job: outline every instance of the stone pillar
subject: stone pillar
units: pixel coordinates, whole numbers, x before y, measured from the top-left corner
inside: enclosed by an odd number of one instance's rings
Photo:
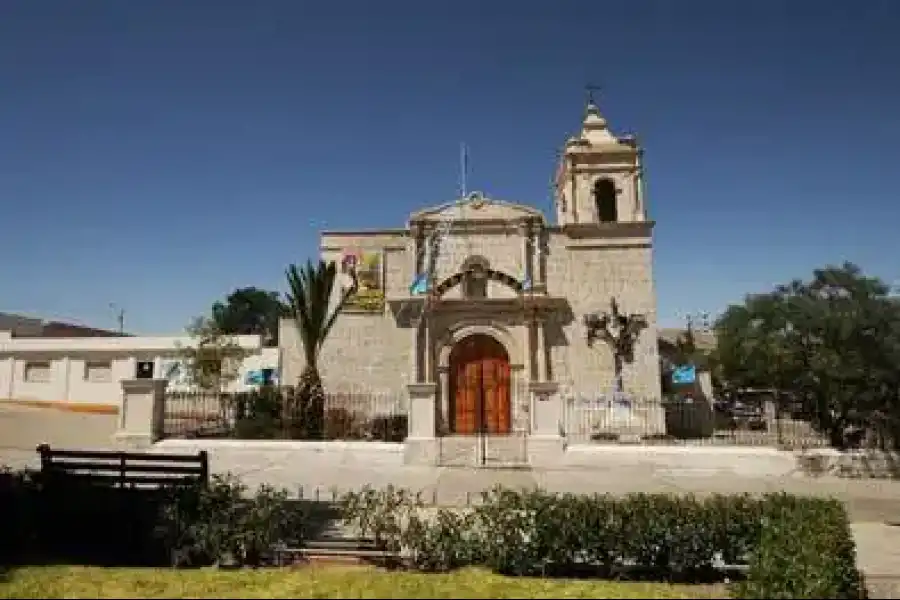
[[[422,377],[424,369],[422,351],[422,328],[424,324],[417,315],[413,317],[413,325],[411,328],[411,363],[410,367],[412,372],[411,383],[420,383],[423,381]],[[415,307],[414,310],[419,310],[419,307]]]
[[[558,393],[559,387],[556,382],[531,382],[529,386],[531,397],[531,431],[534,436],[560,436],[562,432],[562,427],[564,415],[562,402]]]
[[[565,412],[565,401],[559,392],[559,385],[555,382],[531,382],[529,389],[531,397],[531,435],[528,442],[529,463],[533,466],[558,466],[563,461],[565,448],[563,435]]]
[[[526,317],[525,327],[526,331],[525,358],[525,371],[528,383],[537,379],[536,362],[536,349],[537,345],[536,336],[536,323],[532,318]]]
[[[568,183],[570,192],[570,201],[572,208],[572,221],[577,224],[579,221],[579,213],[578,209],[580,200],[578,192],[578,179],[579,175],[576,171],[575,166],[575,161],[574,157],[570,156],[568,158],[568,171],[570,179]]]
[[[532,270],[535,274],[536,281],[541,288],[546,290],[546,265],[544,249],[544,241],[543,228],[538,223],[533,231],[532,258],[534,265]]]
[[[449,434],[450,408],[449,397],[450,399],[450,378],[449,367],[439,367],[439,386],[438,393],[440,397],[439,403],[440,407],[438,429],[438,434],[442,435]]]
[[[647,219],[647,213],[645,199],[643,161],[643,150],[639,148],[636,156],[635,181],[635,188],[636,199],[637,219],[643,221]]]
[[[424,234],[424,228],[422,224],[417,222],[412,225],[413,246],[412,267],[412,274],[414,279],[424,267],[421,263],[422,254],[422,246]]]
[[[435,379],[435,375],[434,354],[432,346],[432,340],[433,334],[431,321],[426,313],[423,319],[423,350],[424,356],[423,365],[425,372],[421,380],[426,383],[434,383]]]
[[[410,383],[419,383],[423,381],[424,361],[422,360],[421,331],[422,322],[420,318],[423,307],[415,303],[411,320],[411,355],[410,366],[411,372]],[[421,263],[423,255],[424,225],[420,222],[416,222],[411,225],[411,233],[413,240],[413,254],[411,258],[412,278],[408,284],[414,280],[425,267]]]
[[[436,437],[436,397],[437,385],[433,383],[418,383],[408,385],[409,401],[408,424],[408,435],[405,442],[405,461],[409,464],[420,464],[433,465],[437,464],[439,454],[438,449],[438,441]]]
[[[542,320],[536,318],[535,322],[536,332],[536,343],[537,347],[536,351],[537,367],[537,381],[544,382],[548,381],[547,356],[545,326]]]
[[[165,413],[165,394],[167,379],[127,379],[121,381],[122,391],[122,405],[118,431],[113,435],[116,445],[130,449],[145,449],[162,438]]]
[[[531,250],[531,227],[530,222],[526,220],[519,224],[519,232],[522,237],[522,260],[523,280],[528,280],[533,286],[534,280],[532,271]]]

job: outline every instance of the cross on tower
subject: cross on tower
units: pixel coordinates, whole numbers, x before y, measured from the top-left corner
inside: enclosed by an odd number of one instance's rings
[[[592,84],[586,84],[585,88],[587,96],[587,103],[593,105],[595,102],[595,92],[598,93],[601,91],[601,86]]]

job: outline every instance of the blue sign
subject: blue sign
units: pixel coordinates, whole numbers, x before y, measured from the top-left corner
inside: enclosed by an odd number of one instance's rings
[[[427,274],[419,274],[410,285],[409,289],[410,295],[421,295],[427,292],[428,286],[428,278]]]
[[[696,380],[696,367],[693,365],[683,365],[674,368],[672,372],[672,383],[676,385],[683,384],[693,384]]]
[[[263,376],[262,370],[253,370],[247,372],[245,376],[245,385],[262,385],[264,381]]]
[[[277,385],[277,374],[274,368],[264,368],[262,369],[248,371],[245,375],[244,380],[244,384],[250,386],[273,385]]]

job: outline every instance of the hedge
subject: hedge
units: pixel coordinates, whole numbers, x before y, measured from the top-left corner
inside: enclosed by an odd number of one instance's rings
[[[538,490],[524,491],[497,488],[484,495],[482,503],[467,510],[439,509],[428,511],[417,496],[391,487],[381,490],[368,489],[346,495],[342,501],[345,521],[357,527],[361,535],[374,538],[384,549],[401,551],[413,568],[426,571],[441,571],[469,565],[481,565],[507,575],[569,575],[590,573],[607,577],[637,577],[674,581],[710,581],[733,575],[740,566],[749,567],[748,578],[732,589],[737,598],[862,598],[865,590],[856,567],[854,544],[843,505],[836,501],[777,494],[760,497],[745,495],[716,495],[702,498],[659,494],[633,494],[628,496],[553,494]]]
[[[760,540],[751,557],[748,579],[737,583],[733,591],[736,598],[866,598],[865,580],[856,566],[856,551],[846,511],[840,501],[781,496],[772,499],[762,522]]]

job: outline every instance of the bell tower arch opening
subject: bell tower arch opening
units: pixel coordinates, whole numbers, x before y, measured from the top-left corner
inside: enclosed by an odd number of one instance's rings
[[[597,221],[603,223],[609,223],[618,221],[617,199],[618,191],[615,182],[608,178],[604,177],[597,180],[592,189]]]

